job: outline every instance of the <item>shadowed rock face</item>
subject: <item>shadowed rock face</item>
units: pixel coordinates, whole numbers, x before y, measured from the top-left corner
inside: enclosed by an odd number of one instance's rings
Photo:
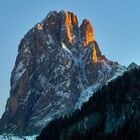
[[[88,87],[92,87],[92,91],[101,87],[104,83],[115,75],[122,67],[115,62],[110,61],[103,56],[102,55],[98,46],[98,45],[94,39],[93,28],[88,20],[84,20],[79,28],[77,17],[73,13],[66,11],[62,11],[58,12],[54,11],[49,13],[45,19],[41,22],[35,25],[24,37],[21,41],[19,46],[18,53],[14,68],[11,75],[11,85],[10,96],[7,101],[6,109],[0,121],[0,128],[1,132],[11,132],[21,134],[35,134],[39,133],[44,126],[51,120],[57,117],[61,116],[65,114],[70,114],[76,107],[79,102],[83,103],[85,100],[84,96],[88,95],[89,97],[88,91],[84,92]]]

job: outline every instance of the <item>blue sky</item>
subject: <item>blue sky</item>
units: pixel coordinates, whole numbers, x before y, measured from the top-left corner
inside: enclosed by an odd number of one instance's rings
[[[0,0],[0,87],[1,91],[0,96],[0,116],[2,115],[7,99],[9,95],[10,87],[10,77],[12,69],[13,69],[17,53],[18,46],[22,38],[28,30],[38,22],[42,20],[46,16],[49,11],[54,10],[61,10],[65,9],[73,12],[77,15],[79,20],[79,25],[82,20],[86,18],[90,20],[93,26],[95,34],[95,38],[98,43],[103,54],[105,54],[107,58],[111,60],[116,61],[123,65],[127,65],[133,61],[140,64],[140,7],[139,9],[140,4],[140,0],[37,0]]]

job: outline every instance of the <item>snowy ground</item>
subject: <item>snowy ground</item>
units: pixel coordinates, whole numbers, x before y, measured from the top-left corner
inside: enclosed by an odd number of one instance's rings
[[[16,136],[10,136],[8,137],[0,135],[0,140],[36,140],[36,136],[31,136],[21,137],[23,138]]]

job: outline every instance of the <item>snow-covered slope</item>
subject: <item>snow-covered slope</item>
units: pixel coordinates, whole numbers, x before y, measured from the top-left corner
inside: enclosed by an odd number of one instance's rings
[[[81,108],[81,107],[85,101],[86,103],[92,95],[99,89],[104,85],[106,85],[111,81],[115,79],[119,76],[123,75],[123,73],[127,70],[125,66],[122,66],[115,62],[114,63],[112,66],[107,65],[105,61],[104,60],[99,62],[102,64],[103,71],[100,70],[98,71],[100,75],[97,80],[94,84],[88,87],[81,92],[79,99],[76,104],[75,109],[77,108]],[[104,80],[104,73],[107,72],[108,72],[108,75],[111,75],[110,78],[109,78],[106,80]],[[112,76],[111,74],[112,70],[116,67],[114,74]]]
[[[71,114],[75,108],[80,107],[84,102],[88,100],[91,95],[99,88],[110,80],[121,74],[126,69],[118,64],[118,63],[110,61],[104,56],[101,53],[98,45],[94,38],[94,32],[92,26],[88,20],[83,20],[83,21],[79,28],[78,21],[76,15],[70,12],[66,11],[54,11],[49,13],[45,19],[41,22],[35,25],[24,37],[21,41],[19,46],[18,53],[16,61],[11,77],[11,85],[10,96],[7,101],[6,109],[1,119],[0,124],[0,133],[4,132],[2,131],[15,133],[23,135],[30,134],[35,134],[39,133],[46,124],[53,119],[66,114],[67,115]]]
[[[28,140],[36,140],[36,136],[27,136],[23,137],[15,136],[7,136],[3,135],[5,136],[1,135],[0,136],[0,140],[25,140],[23,139]]]

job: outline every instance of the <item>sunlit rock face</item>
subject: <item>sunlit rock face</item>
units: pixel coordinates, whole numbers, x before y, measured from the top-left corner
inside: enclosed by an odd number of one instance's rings
[[[14,68],[11,75],[11,85],[10,96],[7,101],[5,111],[0,121],[0,128],[1,132],[11,132],[23,135],[26,134],[35,134],[39,133],[46,124],[53,119],[66,114],[68,115],[78,107],[81,107],[82,103],[88,100],[88,99],[93,93],[110,79],[117,75],[121,74],[124,70],[118,63],[110,61],[102,55],[98,46],[94,38],[94,33],[91,24],[88,20],[83,20],[81,26],[78,25],[78,21],[76,15],[70,12],[66,11],[51,11],[44,20],[37,24],[31,29],[28,32],[21,41],[18,49],[18,53]]]
[[[84,19],[80,27],[82,41],[82,45],[85,46],[87,46],[89,43],[94,42],[94,32],[92,26],[93,25],[91,25],[89,20],[85,19],[85,21]]]

